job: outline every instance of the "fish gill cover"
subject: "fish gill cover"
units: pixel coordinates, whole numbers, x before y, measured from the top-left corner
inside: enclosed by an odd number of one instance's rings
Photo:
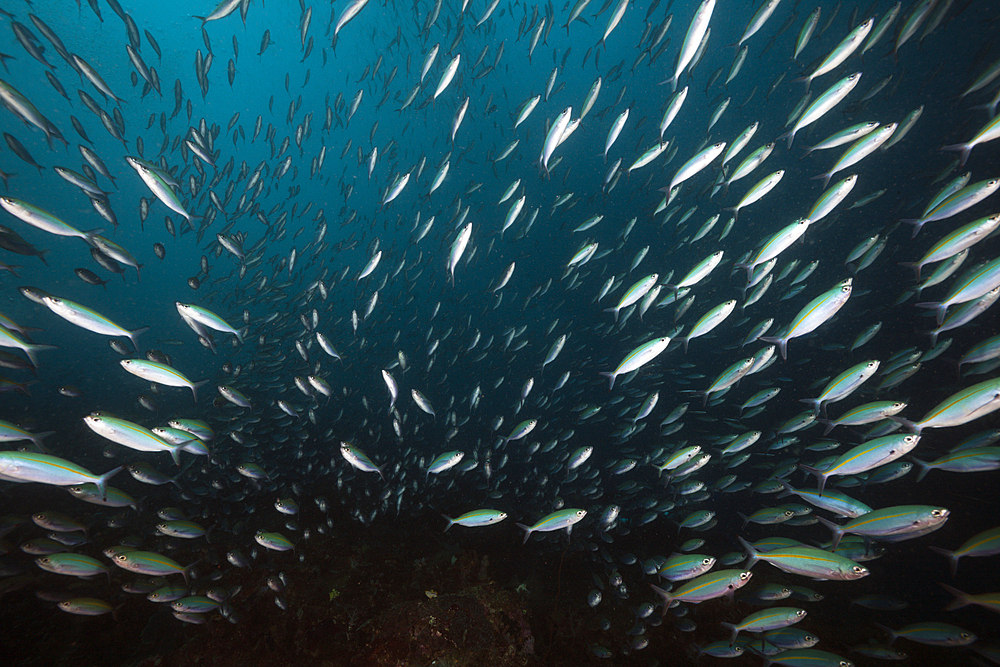
[[[985,0],[538,2],[205,1],[9,2],[2,6],[2,255],[0,518],[4,657],[10,664],[215,665],[524,665],[745,663],[840,665],[903,657],[918,665],[997,663],[997,483],[1000,393],[998,215],[998,6]]]

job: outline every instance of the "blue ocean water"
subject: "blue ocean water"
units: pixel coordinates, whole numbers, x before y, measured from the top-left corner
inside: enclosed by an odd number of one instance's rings
[[[777,430],[841,372],[867,359],[921,364],[911,378],[879,390],[880,374],[828,410],[831,417],[873,400],[906,402],[900,416],[915,422],[957,391],[997,377],[995,367],[956,364],[970,348],[998,333],[993,309],[937,338],[952,343],[938,356],[930,355],[934,313],[913,304],[945,299],[970,267],[995,259],[996,239],[981,240],[951,279],[916,296],[911,263],[959,226],[995,213],[992,198],[912,233],[909,224],[952,180],[969,171],[971,184],[996,178],[996,147],[985,140],[963,164],[942,146],[968,142],[988,124],[996,82],[959,96],[996,63],[996,7],[980,0],[849,3],[784,2],[746,43],[747,59],[728,83],[739,42],[758,5],[718,0],[704,47],[679,79],[688,96],[663,136],[670,146],[647,166],[626,170],[657,141],[677,58],[698,5],[692,1],[626,4],[618,26],[604,35],[618,3],[592,3],[566,28],[573,5],[509,3],[476,3],[367,4],[332,37],[349,3],[307,5],[273,0],[201,24],[213,7],[200,2],[121,4],[138,29],[137,53],[157,74],[161,92],[150,90],[129,59],[127,22],[110,5],[9,3],[2,9],[32,34],[51,68],[33,58],[10,29],[0,43],[7,81],[59,130],[68,147],[5,110],[3,127],[43,168],[19,160],[9,142],[0,155],[7,195],[48,211],[79,230],[98,229],[143,265],[116,276],[95,263],[85,240],[48,234],[5,212],[1,222],[47,253],[44,260],[3,251],[3,313],[43,345],[37,370],[3,369],[24,391],[5,391],[0,419],[50,435],[47,451],[98,473],[141,460],[172,476],[180,471],[164,452],[137,452],[94,434],[82,418],[97,410],[152,428],[175,418],[202,419],[216,432],[207,458],[183,452],[180,485],[147,486],[123,471],[111,483],[139,500],[137,511],[85,504],[54,485],[5,484],[4,596],[17,663],[180,664],[190,655],[244,662],[248,637],[273,637],[253,649],[267,661],[324,664],[427,664],[476,643],[428,625],[407,644],[392,632],[442,600],[485,597],[517,632],[483,631],[481,645],[511,645],[510,664],[581,664],[609,653],[616,664],[684,664],[757,607],[740,595],[637,617],[639,605],[659,602],[641,565],[698,536],[717,559],[748,541],[778,535],[813,544],[830,538],[823,526],[744,526],[739,515],[793,501],[750,489],[780,475],[799,488],[813,484],[794,465],[821,462],[822,425],[795,433],[792,446],[772,452]],[[951,550],[995,524],[996,471],[934,471],[917,483],[915,471],[884,484],[867,483],[866,472],[828,482],[874,508],[920,504],[949,509],[949,521],[933,535],[884,544],[861,581],[817,582],[756,563],[752,582],[806,585],[826,598],[778,603],[807,609],[801,626],[821,639],[817,648],[867,665],[851,648],[914,622],[948,622],[979,637],[971,646],[934,647],[898,639],[914,665],[995,660],[996,606],[943,610],[950,600],[937,581],[974,595],[998,590],[993,558],[963,558],[956,579],[928,545]],[[735,267],[787,224],[807,215],[826,188],[819,179],[851,144],[806,155],[806,148],[857,122],[901,123],[918,108],[923,112],[902,139],[832,177],[858,176],[850,196],[777,257],[770,289],[748,307],[745,272]],[[221,610],[185,623],[122,585],[140,578],[111,565],[102,551],[123,541],[195,567],[190,593],[227,590]],[[18,291],[25,285],[80,303],[128,330],[149,326],[129,358],[159,352],[192,381],[209,380],[195,404],[188,389],[155,385],[126,373],[107,337],[73,325]],[[767,352],[764,343],[740,344],[754,324],[772,317],[774,337],[812,300],[850,276],[853,292],[842,309],[766,367],[703,404],[700,395],[731,363]],[[876,24],[900,7],[880,42],[812,81],[810,102],[851,72],[863,72],[859,86],[788,146],[784,138],[807,86],[792,79],[816,70],[845,37],[870,16]],[[89,525],[89,541],[75,550],[109,564],[111,575],[85,580],[43,572],[19,546],[46,533],[29,517],[54,509]],[[54,173],[56,165],[84,172],[79,144],[93,149],[117,181],[96,176],[120,224],[101,219],[84,193]],[[928,462],[997,424],[989,413],[961,425],[925,429],[913,457]],[[758,131],[723,171],[720,157],[669,194],[663,191],[682,164],[710,143],[732,142],[755,121]],[[124,156],[141,156],[175,177],[191,225],[152,194]],[[200,305],[245,332],[243,341],[214,330],[212,352],[180,318],[175,302]],[[675,339],[665,353],[609,388],[605,377],[637,346],[662,335]],[[568,106],[575,121],[598,76],[601,90],[588,114],[540,168],[548,128]],[[211,541],[168,539],[155,530],[167,506],[212,529]],[[653,468],[670,453],[692,444],[713,456],[699,471],[670,480]],[[518,529],[564,507],[588,511],[571,533],[538,533],[523,545]],[[117,105],[71,67],[29,14],[51,28],[122,100]],[[708,309],[730,299],[739,304],[718,328],[683,349],[681,340]],[[609,314],[632,284],[655,271],[660,292],[652,303]],[[443,519],[484,507],[508,513],[498,526],[442,529]],[[721,266],[669,304],[672,287],[701,259],[724,252]],[[719,454],[724,439],[753,429],[764,433],[742,466]],[[756,171],[727,188],[721,183],[752,150],[772,141],[775,151]],[[116,612],[96,617],[65,614],[56,603],[77,597],[101,598]],[[779,168],[785,172],[776,188],[728,220],[750,187]],[[874,592],[908,601],[903,612],[877,612],[850,603]],[[354,469],[339,453],[342,440],[365,452],[386,479]],[[253,537],[260,531],[280,531],[297,546],[294,553],[266,551]],[[434,457],[451,449],[464,452],[463,464],[438,476],[423,470]],[[837,455],[864,441],[869,426],[833,430]],[[121,113],[120,142],[84,104],[80,89],[109,117]],[[739,405],[769,386],[782,391],[757,415]],[[676,527],[686,515],[706,508],[716,515],[704,531]],[[448,281],[449,256],[462,228],[471,223],[471,238]],[[795,40],[816,6],[818,27],[796,61]],[[311,375],[324,379],[333,394],[308,396],[295,383]],[[844,262],[853,247],[877,234],[876,251],[861,261]],[[241,390],[254,407],[241,409],[219,396],[220,384]],[[569,454],[588,445],[595,452],[579,470],[566,470]],[[629,119],[604,158],[609,129],[626,108]],[[434,98],[446,65],[460,55],[454,80]],[[109,282],[103,288],[79,280],[75,268],[88,268]],[[518,108],[536,94],[542,101],[515,130]],[[216,166],[200,161],[184,140],[206,144]],[[272,505],[296,497],[301,513],[290,519]],[[731,494],[716,485],[728,473],[749,488]],[[873,341],[851,351],[856,336],[880,321]],[[243,261],[220,245],[220,232],[243,246]],[[524,196],[523,212],[501,235],[511,205]],[[649,417],[632,419],[653,391],[659,397]],[[237,472],[248,461],[268,473],[255,481]],[[525,438],[505,440],[529,418],[539,423]],[[588,262],[568,263],[588,242],[598,246]],[[598,521],[609,504],[622,508],[611,527]],[[236,549],[254,564],[240,569],[225,557]],[[316,333],[326,335],[343,360],[322,351]],[[383,369],[399,384],[393,412]],[[703,481],[706,491],[680,495],[681,483]],[[428,397],[434,417],[417,407],[411,390]],[[407,186],[383,206],[394,182],[406,174]],[[547,365],[546,354],[563,334],[566,347]],[[433,46],[441,47],[421,84],[421,70]],[[357,278],[377,251],[382,257],[370,276]],[[436,631],[452,639],[448,649],[426,639]],[[791,281],[814,260],[819,266],[800,284]],[[899,49],[909,20],[928,11]],[[449,173],[432,194],[431,183],[446,161]],[[692,239],[714,214],[720,219],[703,238]],[[456,114],[466,99],[469,108],[451,140]],[[684,402],[690,407],[677,422],[663,423]],[[612,468],[628,458],[637,466],[619,475]],[[603,591],[600,605],[586,604],[591,589]],[[728,106],[710,130],[710,117],[726,99]]]

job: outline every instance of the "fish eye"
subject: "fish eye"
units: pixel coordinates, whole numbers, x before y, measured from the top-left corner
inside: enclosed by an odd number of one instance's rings
[[[704,558],[702,562],[703,565],[708,566],[712,564],[712,559],[710,558]]]
[[[115,556],[116,560],[122,561],[123,562],[127,560],[127,555],[125,554],[119,554]]]

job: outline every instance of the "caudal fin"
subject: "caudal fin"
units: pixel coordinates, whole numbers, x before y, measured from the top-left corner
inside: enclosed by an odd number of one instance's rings
[[[133,344],[137,352],[139,350],[136,338],[140,335],[150,330],[150,327],[146,326],[147,327],[141,327],[135,330],[128,332],[128,336],[133,343]]]
[[[787,359],[787,344],[788,340],[787,338],[773,337],[765,337],[763,336],[758,339],[778,346],[783,361]]]
[[[665,616],[668,608],[670,607],[673,600],[673,598],[669,592],[654,585],[650,583],[650,586],[654,591],[658,595],[662,598],[663,602],[663,615]]]
[[[799,464],[799,468],[808,473],[817,477],[819,495],[822,496],[827,478],[826,472],[813,467],[802,464]]]
[[[900,221],[904,223],[909,224],[913,226],[913,230],[910,238],[915,238],[919,233],[922,228],[927,221],[921,218],[916,219],[901,219]]]
[[[527,542],[530,536],[533,531],[530,527],[519,523],[514,524],[519,528],[525,531],[523,540],[523,544]]]
[[[969,144],[955,144],[953,145],[948,145],[941,148],[942,151],[961,152],[959,166],[964,166],[972,150],[973,146]]]
[[[730,631],[730,646],[734,646],[739,630],[735,624],[721,622],[720,625]]]
[[[28,357],[34,367],[38,368],[38,364],[35,352],[51,349],[58,349],[57,346],[52,345],[34,344],[24,346],[23,350]]]
[[[974,601],[970,595],[945,584],[939,582],[938,585],[954,596],[956,598],[945,607],[945,611],[950,611],[964,607],[974,603]]]
[[[34,433],[31,439],[33,443],[41,452],[46,453],[50,453],[48,449],[45,447],[43,442],[45,438],[55,433],[55,431],[49,431],[45,432]]]
[[[94,481],[95,485],[101,493],[103,501],[107,499],[107,482],[124,468],[124,466],[119,466],[104,474]]]
[[[194,401],[197,403],[198,399],[197,390],[204,385],[210,381],[208,380],[204,380],[192,384],[191,389]]]
[[[914,270],[916,279],[920,281],[921,270],[923,265],[918,262],[897,262],[898,265],[910,268]],[[914,237],[917,230],[915,228],[914,233]]]
[[[609,391],[613,389],[614,382],[616,377],[614,373],[602,372],[599,374],[609,378]]]
[[[950,551],[937,547],[929,546],[929,549],[946,557],[949,561],[950,570],[953,577],[957,575],[957,566],[960,556],[956,555],[955,552]]]
[[[948,305],[942,302],[920,302],[915,304],[917,307],[936,310],[938,327],[942,324]]]
[[[748,542],[744,538],[737,536],[737,538],[741,545],[747,553],[746,569],[750,569],[759,559],[759,552]]]
[[[799,399],[799,402],[805,403],[811,406],[813,411],[814,415],[819,415],[821,408],[821,399],[815,398],[817,399]]]
[[[832,531],[832,538],[830,548],[834,552],[839,543],[843,534],[842,527],[823,517],[817,516],[818,521]]]
[[[922,480],[933,467],[927,462],[913,457],[911,457],[913,461],[918,467],[918,471],[916,479],[916,483]]]

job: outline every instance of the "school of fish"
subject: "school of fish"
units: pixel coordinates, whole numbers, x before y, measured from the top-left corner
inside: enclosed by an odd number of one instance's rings
[[[227,573],[252,567],[276,614],[291,613],[282,591],[313,550],[330,548],[337,521],[430,532],[450,542],[485,532],[499,553],[529,560],[574,553],[572,580],[592,582],[560,603],[595,610],[579,659],[667,665],[657,637],[687,637],[681,661],[733,659],[794,667],[845,667],[910,657],[913,664],[999,664],[1000,522],[993,515],[1000,462],[1000,331],[993,305],[1000,295],[999,168],[1000,9],[983,0],[671,0],[544,3],[468,0],[395,3],[224,0],[195,17],[158,2],[126,9],[116,0],[88,0],[89,7],[8,0],[0,9],[11,29],[0,43],[5,150],[0,152],[2,268],[0,458],[0,599],[31,582],[46,613],[119,619],[165,605],[180,624],[239,623],[249,592],[227,584]]]

